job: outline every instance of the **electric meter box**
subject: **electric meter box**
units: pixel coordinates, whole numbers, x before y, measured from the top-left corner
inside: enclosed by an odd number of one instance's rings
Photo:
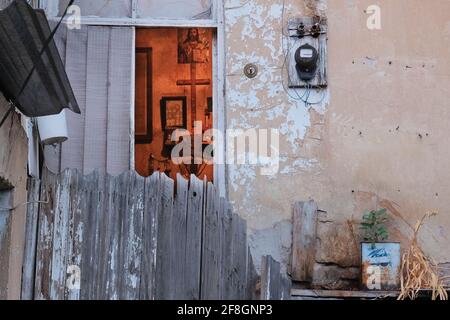
[[[327,49],[327,35],[328,29],[326,19],[307,17],[291,18],[288,22],[288,30],[289,34],[287,63],[288,75],[288,84],[289,88],[327,88],[327,64],[328,60]],[[311,53],[317,54],[318,58],[316,60],[317,65],[312,76],[306,77],[304,72],[299,68],[299,61],[302,57],[300,54],[304,55],[308,53],[308,50],[299,50],[302,48],[307,48],[310,46],[315,49],[310,49]],[[305,56],[302,58],[309,58]]]

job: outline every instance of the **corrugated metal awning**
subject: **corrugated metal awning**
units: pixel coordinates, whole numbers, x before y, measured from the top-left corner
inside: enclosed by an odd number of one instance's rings
[[[46,49],[40,55],[52,33],[47,19],[43,10],[35,10],[24,0],[15,0],[10,6],[0,12],[0,89],[7,99],[11,100],[22,113],[30,117],[37,117],[51,115],[60,113],[64,108],[68,108],[75,112],[80,113],[79,107],[73,92],[62,61],[53,39],[49,43]],[[26,86],[21,89],[29,76],[30,72],[33,72]]]

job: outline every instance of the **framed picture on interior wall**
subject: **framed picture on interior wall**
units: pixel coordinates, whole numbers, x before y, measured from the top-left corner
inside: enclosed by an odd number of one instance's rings
[[[136,144],[149,144],[153,141],[152,111],[153,103],[152,66],[152,48],[137,48],[136,51],[135,94],[135,138]]]
[[[163,97],[161,100],[161,114],[162,128],[163,130],[178,129],[187,129],[187,98],[184,96],[179,96],[175,97]]]
[[[198,28],[180,28],[178,31],[178,64],[204,63],[208,63],[210,59],[210,47],[209,34],[210,30],[206,29]]]

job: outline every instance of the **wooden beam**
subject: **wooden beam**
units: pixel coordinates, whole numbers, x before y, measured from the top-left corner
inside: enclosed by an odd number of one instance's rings
[[[378,298],[396,298],[401,293],[397,291],[372,291],[374,292],[366,291],[355,291],[333,290],[321,290],[299,289],[291,289],[291,294],[293,299],[304,297],[302,298],[335,298],[339,299],[348,298],[369,298],[373,299]]]
[[[315,261],[316,247],[317,221],[317,216],[318,206],[314,201],[300,202],[294,204],[293,213],[293,234],[291,275],[293,280],[300,281],[311,282],[313,277],[313,269]]]
[[[208,79],[196,79],[191,80],[178,80],[177,82],[177,86],[181,86],[194,85],[192,84],[199,85],[210,85],[211,83],[212,82]]]
[[[33,300],[34,282],[34,264],[36,260],[36,247],[38,227],[39,207],[38,200],[39,202],[39,195],[41,183],[39,180],[33,178],[29,178],[27,184],[28,195],[27,216],[27,220],[25,236],[25,250],[22,274],[22,300]]]

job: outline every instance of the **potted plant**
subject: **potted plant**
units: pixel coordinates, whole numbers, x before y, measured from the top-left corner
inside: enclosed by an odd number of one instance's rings
[[[362,283],[363,289],[370,290],[398,290],[400,283],[400,266],[401,268],[400,244],[395,242],[387,242],[389,235],[386,224],[388,220],[387,210],[383,208],[379,210],[367,211],[363,214],[361,225],[364,241],[361,245],[362,269]]]

